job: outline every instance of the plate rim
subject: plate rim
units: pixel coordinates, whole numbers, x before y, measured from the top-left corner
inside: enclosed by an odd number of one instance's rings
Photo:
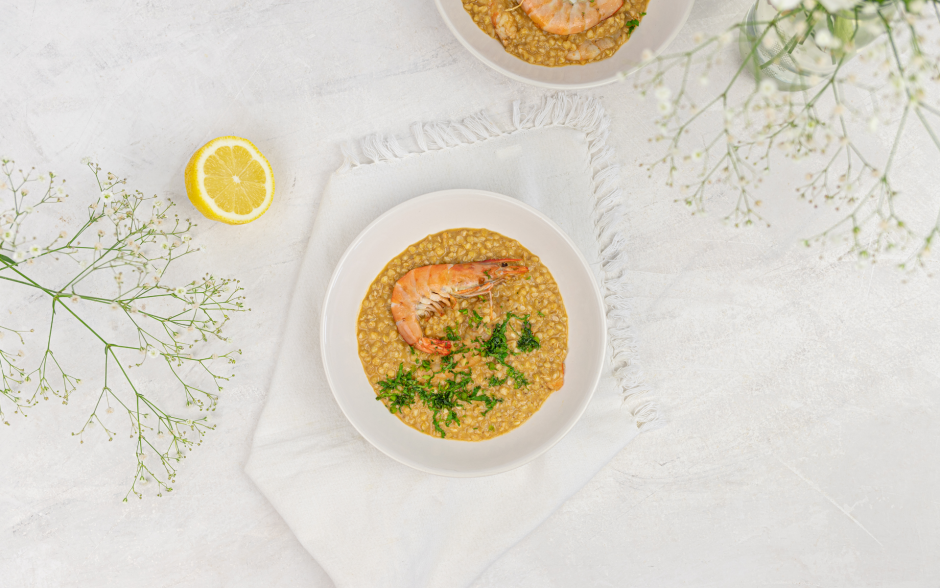
[[[455,38],[473,55],[487,66],[511,79],[537,87],[560,90],[588,89],[607,85],[626,78],[634,73],[642,67],[644,63],[636,63],[609,77],[589,82],[575,83],[556,83],[532,79],[504,68],[486,57],[471,44],[464,36],[460,34],[456,26],[447,15],[442,2],[451,0],[434,0],[439,14]],[[696,0],[681,0],[686,2],[686,6],[675,27],[659,46],[651,49],[654,57],[659,55],[673,42],[687,22]]]
[[[510,471],[533,461],[544,454],[562,440],[581,419],[594,397],[603,374],[609,342],[606,304],[596,275],[589,262],[574,242],[561,227],[546,215],[530,205],[516,198],[490,191],[468,188],[455,188],[427,193],[405,200],[381,214],[364,228],[350,243],[338,261],[329,281],[320,314],[319,327],[320,356],[327,382],[334,399],[348,422],[370,445],[397,462],[417,470],[430,474],[456,478],[486,477]],[[602,354],[600,365],[591,378],[590,389],[577,413],[568,425],[556,432],[544,446],[535,451],[497,466],[478,471],[460,471],[434,468],[393,453],[380,446],[350,417],[341,401],[328,364],[325,341],[330,301],[344,264],[355,249],[372,230],[399,209],[409,205],[413,206],[427,200],[443,198],[453,194],[471,195],[503,201],[519,207],[535,216],[544,222],[563,239],[590,277],[591,289],[602,316],[601,343]]]

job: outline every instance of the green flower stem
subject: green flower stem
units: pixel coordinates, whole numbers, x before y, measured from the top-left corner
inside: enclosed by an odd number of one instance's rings
[[[44,196],[25,207],[24,185],[35,180],[30,173],[22,174],[22,181],[14,181],[9,161],[0,161],[0,170],[8,177],[14,212],[0,213],[0,230],[7,230],[7,238],[0,243],[0,249],[16,254],[16,260],[0,253],[0,280],[46,293],[52,300],[45,347],[36,367],[28,373],[17,364],[19,355],[0,347],[0,417],[2,421],[2,402],[13,402],[14,414],[31,408],[51,392],[66,402],[81,381],[68,373],[54,350],[53,332],[61,325],[61,315],[73,318],[104,347],[104,381],[91,413],[76,433],[82,442],[89,427],[100,425],[112,441],[116,432],[107,426],[99,410],[119,408],[127,415],[136,444],[137,467],[125,500],[132,494],[143,497],[139,484],[155,481],[158,496],[171,491],[178,464],[212,426],[205,417],[189,418],[169,414],[137,386],[128,370],[144,363],[123,364],[120,357],[129,352],[143,352],[154,358],[161,357],[183,393],[187,405],[208,411],[215,409],[219,395],[194,382],[191,371],[180,371],[185,361],[199,366],[220,392],[228,378],[209,366],[219,359],[233,365],[236,351],[198,356],[185,352],[196,344],[181,342],[181,331],[192,333],[203,343],[211,336],[226,341],[221,334],[231,312],[245,311],[237,282],[206,276],[174,290],[159,283],[171,263],[193,252],[187,234],[193,224],[166,217],[172,204],[157,205],[139,192],[129,193],[122,188],[125,182],[108,173],[108,181],[103,183],[97,166],[90,165],[100,190],[109,192],[98,205],[89,207],[88,217],[69,239],[62,232],[46,248],[32,252],[26,261],[17,250],[25,241],[21,236],[24,219],[41,204],[54,203],[52,173]],[[86,304],[103,304],[118,309],[137,337],[136,346],[112,341],[79,311],[72,300]],[[58,288],[42,285],[27,275],[27,266],[52,255],[67,262],[81,262],[83,257],[91,259]],[[109,270],[117,287],[117,295],[76,291],[90,275]],[[111,230],[97,229],[98,245],[81,245],[80,239],[101,223],[111,223]],[[37,380],[32,397],[22,395],[21,386]],[[162,468],[153,468],[146,463],[149,455],[158,457]],[[15,333],[24,345],[21,332],[0,325],[0,330]],[[160,310],[144,309],[146,304],[155,304]],[[159,248],[158,253],[149,253],[149,248]],[[158,444],[155,439],[170,438]]]

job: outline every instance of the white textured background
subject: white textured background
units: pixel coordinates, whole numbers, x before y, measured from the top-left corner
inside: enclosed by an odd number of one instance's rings
[[[95,192],[78,159],[89,154],[145,192],[173,197],[186,210],[182,173],[191,151],[213,136],[233,134],[251,138],[271,160],[278,181],[276,203],[260,221],[238,228],[203,222],[196,238],[210,247],[199,266],[244,280],[253,310],[229,330],[246,353],[215,417],[219,427],[184,463],[173,495],[120,504],[133,465],[132,448],[117,441],[79,444],[69,434],[84,420],[95,391],[86,386],[67,407],[51,403],[0,431],[0,586],[332,586],[330,581],[241,472],[286,314],[289,293],[323,184],[340,162],[337,143],[375,132],[406,132],[410,122],[460,118],[483,108],[502,110],[515,98],[535,99],[545,92],[506,80],[479,63],[454,40],[428,2],[96,1],[0,1],[0,152],[68,178],[74,197]],[[597,90],[615,122],[611,143],[619,151],[631,200],[630,249],[636,316],[647,379],[660,398],[670,425],[639,437],[545,524],[488,570],[475,586],[940,586],[940,334],[940,293],[937,282],[921,278],[906,284],[888,267],[860,270],[851,262],[822,261],[796,243],[810,232],[814,216],[792,196],[792,174],[778,172],[764,196],[776,221],[774,228],[740,231],[722,227],[715,217],[691,218],[659,181],[650,181],[635,165],[649,154],[651,108],[621,84]],[[678,42],[741,17],[747,3],[699,2]],[[921,180],[923,170],[938,167],[923,136],[898,170],[911,192],[936,190],[936,179]],[[0,301],[3,324],[28,326],[29,315]]]

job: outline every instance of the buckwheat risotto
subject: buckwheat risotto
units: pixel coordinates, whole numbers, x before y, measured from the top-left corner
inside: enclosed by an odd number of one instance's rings
[[[465,9],[480,29],[503,44],[507,52],[532,64],[552,67],[585,64],[609,58],[627,41],[644,16],[649,0],[462,0]]]
[[[378,399],[405,424],[432,436],[467,441],[488,440],[524,424],[564,382],[564,363],[567,352],[567,314],[555,280],[538,258],[515,240],[485,229],[458,228],[433,234],[413,244],[389,262],[372,283],[362,303],[357,326],[359,358]]]

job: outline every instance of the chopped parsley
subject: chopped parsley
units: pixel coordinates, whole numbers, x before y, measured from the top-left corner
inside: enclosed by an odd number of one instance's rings
[[[468,323],[471,328],[475,328],[479,326],[483,323],[483,317],[475,310],[472,311],[472,316],[470,313],[471,311],[467,309],[462,309],[458,311],[462,314],[467,315]]]
[[[516,389],[527,387],[529,383],[526,377],[522,372],[507,364],[504,364],[507,369],[508,377],[511,377],[513,381],[514,387]]]
[[[540,348],[540,338],[533,333],[529,315],[521,316],[508,312],[503,320],[492,325],[488,339],[477,338],[467,343],[460,341],[460,325],[445,327],[445,339],[454,343],[451,353],[440,358],[440,367],[436,371],[430,358],[416,360],[412,369],[401,363],[396,374],[378,382],[377,400],[385,402],[390,412],[401,413],[403,409],[417,403],[423,404],[431,411],[433,428],[442,438],[446,436],[444,427],[461,424],[457,407],[481,401],[485,408],[481,415],[485,415],[504,400],[484,390],[502,387],[511,380],[515,389],[528,387],[529,381],[525,374],[508,363],[510,356],[531,352]],[[485,385],[475,385],[471,370],[458,364],[458,357],[464,354],[474,354],[490,360],[486,364],[490,371],[497,372],[502,365],[506,370],[502,378],[496,373],[490,374]],[[462,309],[458,311],[467,317],[468,325],[473,328],[483,325],[485,320],[476,310]],[[507,328],[518,334],[514,351],[510,348],[507,336]],[[513,319],[521,322],[521,331],[515,330]],[[409,351],[414,355],[415,351],[412,346]]]
[[[540,341],[538,337],[533,334],[529,320],[529,315],[526,315],[523,319],[522,332],[516,344],[518,350],[525,353],[531,352],[540,348]]]
[[[506,336],[506,329],[512,318],[522,319],[523,323],[523,333],[517,341],[517,348],[522,352],[531,352],[540,347],[539,339],[531,332],[531,325],[528,320],[528,314],[524,317],[519,317],[510,312],[506,316],[505,320],[494,325],[489,339],[482,342],[481,355],[492,358],[507,369],[507,377],[512,379],[515,389],[529,386],[529,382],[523,372],[508,364],[507,360],[510,355],[515,355],[509,348]],[[488,366],[494,372],[497,367],[492,361]]]
[[[492,329],[490,338],[482,342],[481,353],[484,357],[491,357],[495,359],[500,363],[504,363],[510,354],[505,331],[510,318],[507,314],[507,318],[504,321],[496,323]]]
[[[624,23],[624,26],[628,28],[628,33],[632,34],[633,31],[639,26],[640,22],[637,18]],[[647,12],[642,12],[639,16],[645,16]]]
[[[403,363],[399,367],[396,375],[378,382],[380,391],[376,398],[380,400],[388,400],[389,412],[400,413],[404,407],[409,407],[417,401],[421,401],[433,413],[432,422],[435,429],[443,438],[447,434],[441,426],[460,425],[460,420],[455,408],[462,404],[469,404],[476,401],[483,402],[486,408],[481,415],[485,415],[503,399],[483,393],[481,386],[474,386],[471,372],[451,372],[452,377],[436,385],[430,383],[435,374],[425,379],[419,379],[412,370],[406,370]]]

